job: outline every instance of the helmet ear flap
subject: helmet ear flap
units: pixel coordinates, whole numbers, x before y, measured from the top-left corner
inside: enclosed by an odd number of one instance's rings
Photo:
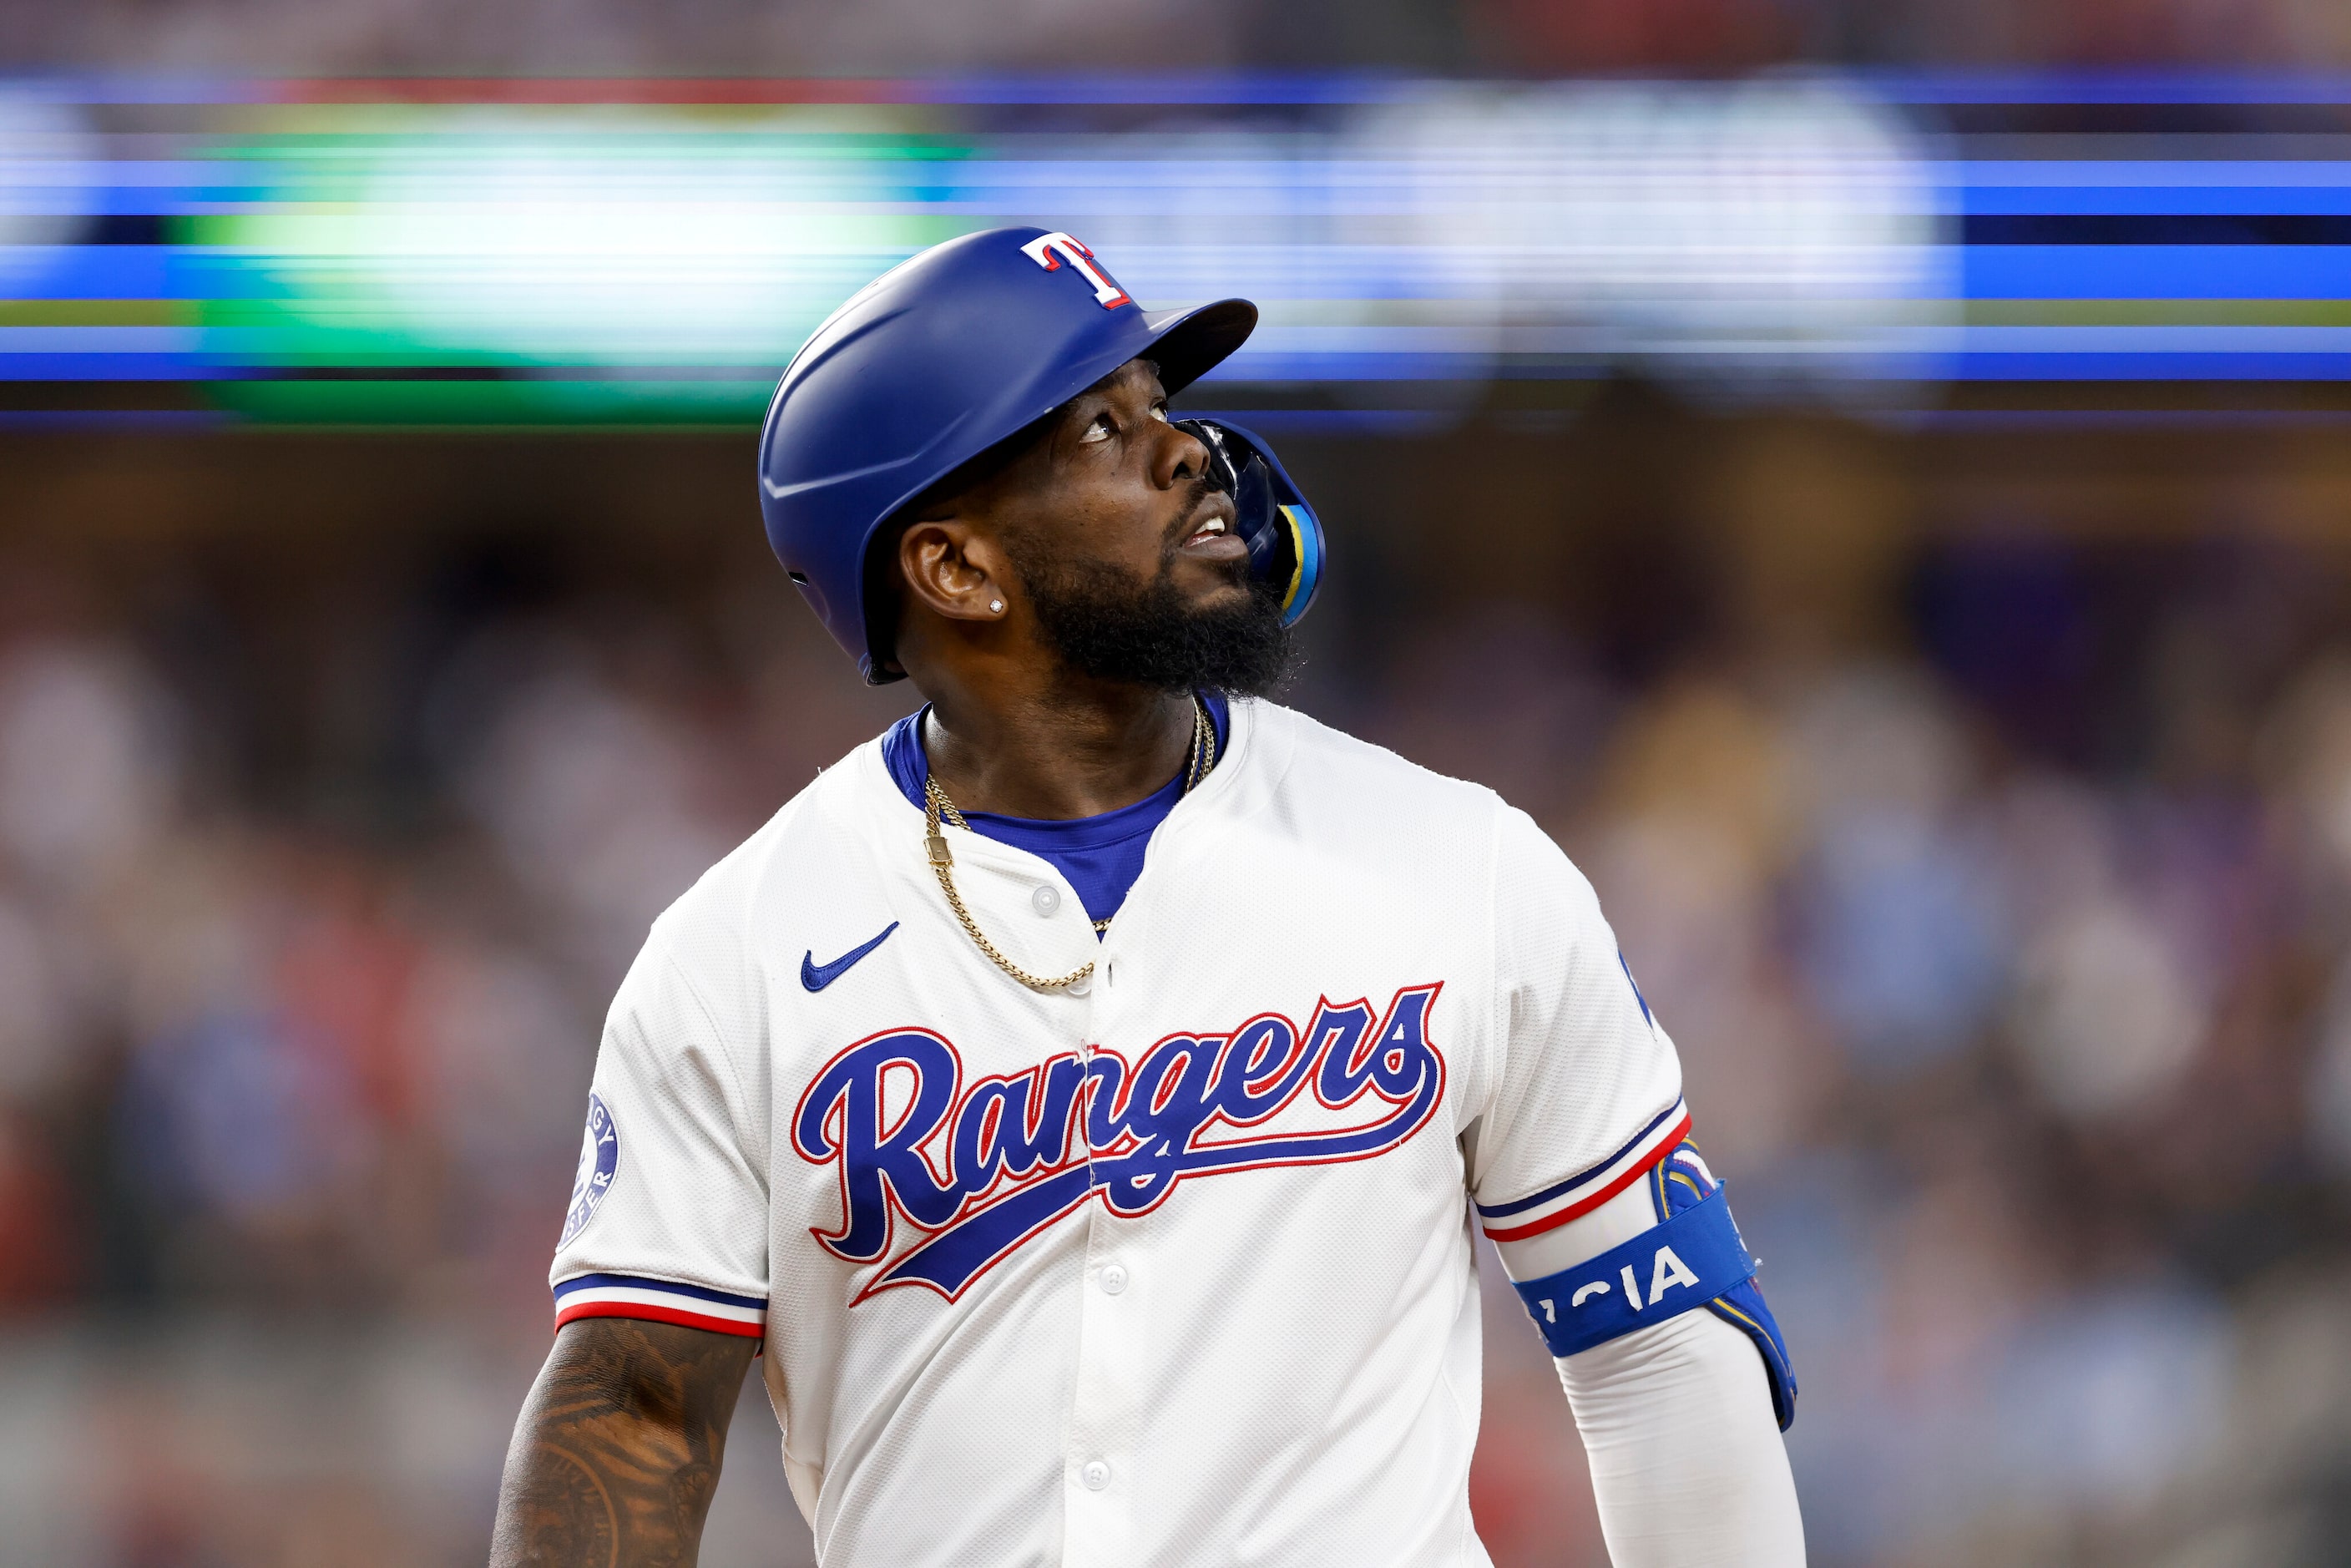
[[[1283,624],[1292,624],[1302,616],[1319,586],[1323,549],[1322,524],[1263,441],[1238,426],[1215,419],[1195,418],[1177,421],[1176,426],[1200,440],[1209,454],[1208,480],[1234,499],[1237,532],[1248,548],[1251,580],[1267,586],[1281,602]]]
[[[1323,532],[1318,517],[1301,502],[1278,507],[1285,524],[1292,567],[1282,602],[1285,624],[1293,624],[1302,614],[1318,591],[1323,555]]]
[[[905,677],[895,663],[895,645],[900,607],[900,583],[894,567],[894,556],[914,511],[908,507],[880,523],[867,545],[858,580],[870,652],[861,663],[867,685],[883,685]]]

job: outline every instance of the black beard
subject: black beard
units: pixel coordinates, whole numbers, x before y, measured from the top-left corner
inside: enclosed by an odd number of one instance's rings
[[[1190,607],[1174,582],[1175,550],[1168,549],[1155,577],[1141,582],[1098,559],[1050,559],[1008,539],[1012,560],[1047,643],[1066,667],[1089,677],[1173,692],[1204,689],[1239,695],[1266,695],[1285,685],[1298,662],[1294,635],[1282,622],[1281,605],[1269,585],[1249,581],[1246,599],[1219,608]]]

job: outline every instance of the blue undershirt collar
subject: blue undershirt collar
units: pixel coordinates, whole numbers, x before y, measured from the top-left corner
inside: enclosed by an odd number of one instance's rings
[[[1124,808],[1089,817],[1067,820],[1028,819],[982,812],[964,813],[973,831],[1041,857],[1056,867],[1078,895],[1091,919],[1104,920],[1114,915],[1141,870],[1150,837],[1184,795],[1180,775],[1155,793]],[[894,724],[883,738],[883,761],[895,785],[917,810],[925,807],[924,782],[928,771],[922,724],[930,710],[928,706]],[[1204,693],[1220,758],[1228,748],[1230,727],[1228,703],[1221,694]]]

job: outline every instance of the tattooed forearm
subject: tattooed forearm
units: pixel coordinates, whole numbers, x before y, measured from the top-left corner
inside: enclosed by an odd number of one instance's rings
[[[706,1511],[718,1478],[726,1432],[755,1341],[658,1322],[588,1318],[565,1325],[526,1403],[507,1457],[490,1558],[492,1568],[653,1568],[694,1564]]]

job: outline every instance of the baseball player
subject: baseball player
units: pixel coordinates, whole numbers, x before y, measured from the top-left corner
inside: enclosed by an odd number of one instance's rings
[[[1802,1529],[1782,1440],[1796,1386],[1721,1187],[1691,1143],[1675,1050],[1636,988],[1586,881],[1523,812],[1268,701],[1322,570],[1323,528],[1265,443],[1233,424],[1178,418],[1167,402],[1243,342],[1258,314],[1246,300],[1146,312],[1071,235],[1015,227],[951,240],[884,274],[827,319],[781,377],[760,438],[761,501],[775,553],[870,683],[911,679],[926,706],[829,768],[659,917],[603,1032],[579,1175],[552,1269],[557,1339],[513,1437],[492,1553],[497,1565],[691,1563],[743,1375],[760,1352],[789,1483],[831,1568],[1482,1565],[1466,1490],[1479,1408],[1479,1301],[1471,1228],[1490,1236],[1560,1367],[1619,1568],[1800,1564]]]

